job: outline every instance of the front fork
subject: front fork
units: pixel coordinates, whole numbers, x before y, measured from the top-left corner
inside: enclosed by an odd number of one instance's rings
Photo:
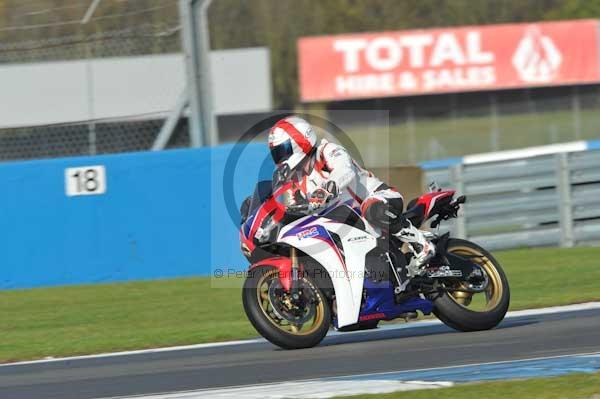
[[[291,271],[291,283],[290,292],[291,296],[295,301],[299,298],[298,290],[299,282],[298,284],[299,278],[299,265],[297,253],[297,249],[294,247],[290,247]]]

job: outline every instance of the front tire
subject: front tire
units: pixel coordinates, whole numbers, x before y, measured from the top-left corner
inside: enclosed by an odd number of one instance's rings
[[[448,243],[448,252],[463,256],[470,257],[472,261],[481,267],[488,277],[488,287],[484,292],[477,294],[469,294],[462,291],[456,292],[442,292],[434,297],[434,314],[445,324],[454,329],[465,332],[487,330],[494,328],[503,320],[510,304],[510,291],[507,278],[498,261],[486,250],[476,244],[466,240],[458,239],[450,239]],[[456,286],[451,288],[461,288]]]
[[[311,278],[306,274],[298,280],[301,301],[306,305],[299,306],[293,303],[289,294],[284,291],[279,282],[279,270],[272,266],[261,266],[251,270],[244,284],[242,295],[244,310],[253,327],[265,338],[272,343],[284,349],[297,349],[313,347],[322,341],[329,329],[331,318],[331,312],[329,304],[324,295]]]

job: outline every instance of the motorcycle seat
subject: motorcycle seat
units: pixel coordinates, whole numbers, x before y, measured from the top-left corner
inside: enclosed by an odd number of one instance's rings
[[[415,198],[409,202],[407,206],[407,211],[402,215],[411,222],[413,226],[417,227],[417,228],[421,226],[424,221],[425,215],[425,207],[422,203],[417,205],[417,199]]]

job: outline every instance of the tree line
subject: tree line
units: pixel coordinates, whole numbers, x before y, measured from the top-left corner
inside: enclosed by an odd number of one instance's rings
[[[270,48],[275,105],[280,108],[293,108],[298,102],[296,43],[298,38],[304,36],[376,31],[551,20],[600,17],[600,0],[214,0],[209,10],[209,16],[212,48],[217,49],[263,46]],[[177,0],[103,0],[90,24],[63,23],[80,19],[91,2],[79,0],[0,0],[0,48],[5,43],[46,41],[50,38],[80,35],[84,38],[110,31],[151,24],[159,34],[172,34],[172,24],[177,22]],[[174,40],[167,45],[148,47],[153,52],[180,51],[179,44]],[[8,27],[30,26],[43,25],[34,29],[4,29]]]
[[[227,48],[257,46],[266,46],[270,48],[274,96],[277,107],[290,108],[298,103],[298,92],[296,46],[297,38],[304,36],[424,28],[523,22],[577,18],[600,18],[600,0],[215,0],[210,10],[212,48]]]

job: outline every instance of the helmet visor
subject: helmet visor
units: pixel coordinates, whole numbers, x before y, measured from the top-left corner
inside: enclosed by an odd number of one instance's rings
[[[293,149],[292,145],[291,140],[288,140],[276,146],[273,146],[270,151],[274,162],[278,165],[287,160],[288,160],[293,153]]]

